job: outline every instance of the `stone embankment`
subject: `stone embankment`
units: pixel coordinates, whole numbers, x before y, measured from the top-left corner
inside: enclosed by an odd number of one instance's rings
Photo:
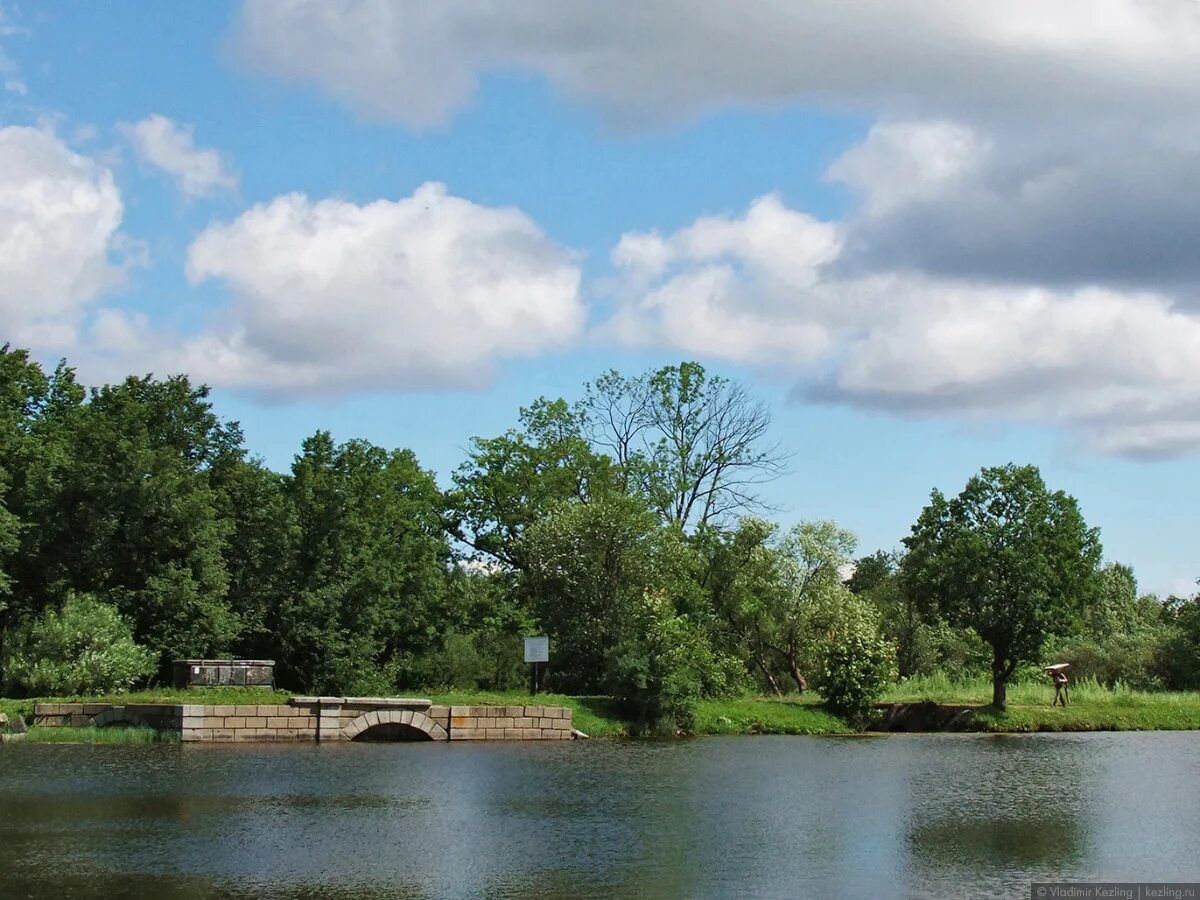
[[[573,738],[572,709],[553,706],[441,706],[424,699],[333,697],[294,697],[285,705],[110,704],[106,703],[40,703],[35,708],[35,725],[43,727],[65,726],[92,727],[119,724],[146,726],[165,731],[177,731],[183,742],[328,741],[381,740],[557,740]]]

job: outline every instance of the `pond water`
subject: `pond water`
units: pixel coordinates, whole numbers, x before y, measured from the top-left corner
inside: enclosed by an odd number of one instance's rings
[[[656,742],[610,741],[491,744],[372,744],[284,746],[70,746],[14,744],[0,748],[0,897],[601,897],[1028,896],[1031,879],[1200,881],[1200,735],[1189,733],[1018,735],[905,735],[850,738],[758,737]]]

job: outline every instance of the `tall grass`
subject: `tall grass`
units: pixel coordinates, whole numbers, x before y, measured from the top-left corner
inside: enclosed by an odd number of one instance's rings
[[[136,744],[179,743],[181,737],[177,732],[161,731],[146,727],[126,727],[114,726],[97,728],[93,727],[33,727],[27,734],[26,742],[64,744]]]
[[[892,685],[886,692],[883,699],[888,702],[915,702],[928,700],[941,703],[987,705],[991,703],[992,687],[990,678],[979,675],[955,680],[943,672],[930,675],[913,677]],[[1146,691],[1130,688],[1121,682],[1110,688],[1090,677],[1070,684],[1070,700],[1077,703],[1116,705],[1172,704],[1191,705],[1200,701],[1200,694],[1189,692]],[[1009,684],[1006,694],[1009,705],[1018,706],[1050,705],[1054,696],[1054,688],[1049,679],[1025,678]]]

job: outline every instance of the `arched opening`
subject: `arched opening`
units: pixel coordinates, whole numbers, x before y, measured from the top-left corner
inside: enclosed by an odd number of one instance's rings
[[[448,735],[444,728],[421,712],[410,710],[378,710],[363,714],[341,728],[342,737],[349,740],[381,741],[448,740]]]
[[[369,727],[355,735],[351,740],[365,742],[392,742],[415,741],[428,741],[433,739],[430,734],[412,726],[399,723],[386,723]]]

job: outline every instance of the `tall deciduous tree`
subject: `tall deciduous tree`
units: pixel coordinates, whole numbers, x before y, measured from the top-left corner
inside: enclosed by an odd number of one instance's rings
[[[1074,498],[1061,491],[1049,492],[1036,467],[1010,465],[982,469],[957,497],[948,500],[936,489],[905,542],[908,550],[901,569],[908,591],[929,611],[958,626],[972,628],[992,648],[993,706],[1006,709],[1006,687],[1020,663],[1035,661],[1048,634],[1071,627],[1078,613],[1098,592],[1097,570],[1102,552],[1097,530],[1087,527]]]
[[[557,504],[570,500],[584,503],[607,490],[613,481],[608,459],[594,453],[582,430],[581,418],[562,400],[541,399],[520,411],[520,427],[494,438],[474,438],[468,458],[454,473],[454,488],[448,498],[451,509],[449,532],[483,559],[492,559],[518,570],[525,566],[520,539],[525,529]]]
[[[306,439],[284,490],[292,531],[284,564],[283,598],[273,620],[278,633],[282,675],[308,690],[344,692],[393,688],[397,657],[406,652],[426,649],[437,632],[449,552],[444,536],[442,497],[431,474],[421,469],[411,451],[389,451],[360,440],[336,445],[326,431]]]
[[[740,384],[708,373],[698,362],[683,362],[631,379],[611,371],[587,385],[580,407],[584,424],[597,450],[612,455],[625,490],[641,492],[663,520],[687,530],[763,507],[756,489],[786,471],[787,454],[767,438],[771,417],[765,404],[754,399]]]

